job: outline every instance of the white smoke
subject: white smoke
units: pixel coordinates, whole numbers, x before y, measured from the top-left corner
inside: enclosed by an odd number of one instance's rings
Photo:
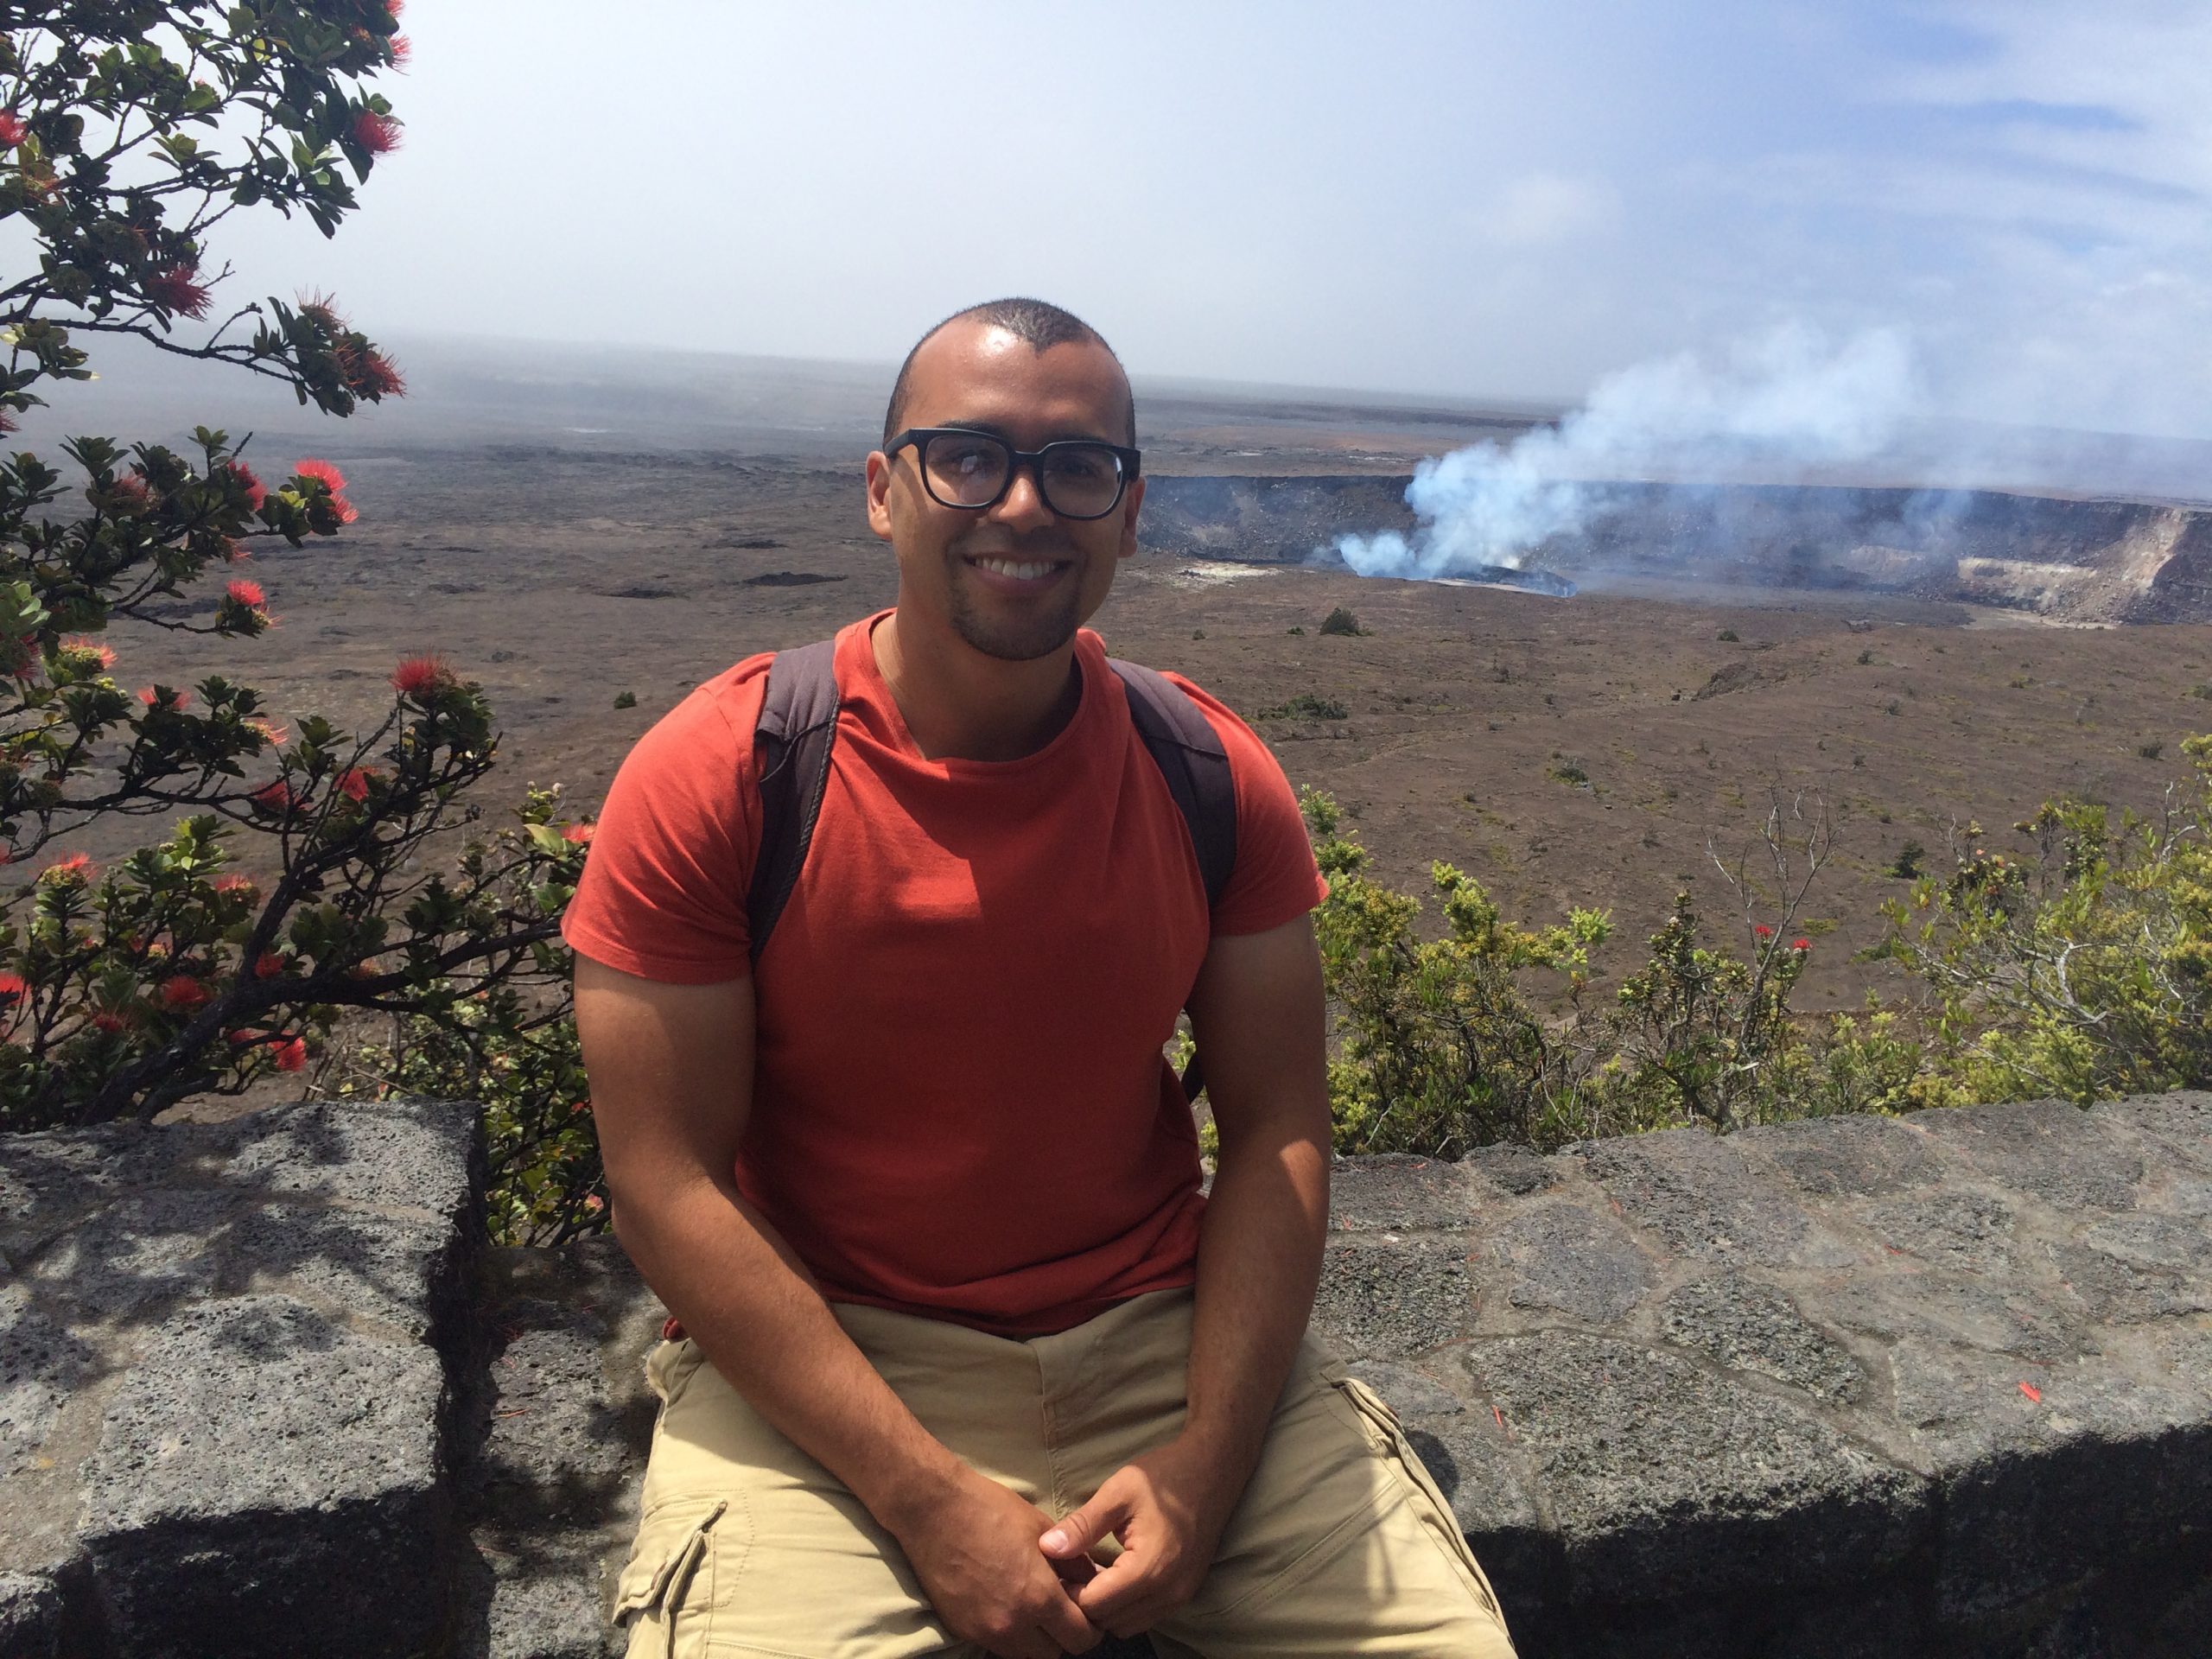
[[[1764,482],[1798,482],[1824,467],[1866,460],[1891,448],[1917,400],[1910,355],[1903,337],[1890,329],[1868,330],[1834,347],[1816,330],[1790,325],[1736,344],[1718,365],[1688,353],[1639,365],[1601,380],[1585,404],[1554,427],[1533,430],[1506,446],[1487,442],[1420,463],[1405,498],[1421,522],[1409,537],[1393,531],[1340,537],[1337,550],[1355,571],[1366,575],[1433,578],[1490,566],[1519,569],[1528,554],[1554,536],[1577,533],[1604,505],[1604,483],[1635,480],[1716,480],[1754,470]]]

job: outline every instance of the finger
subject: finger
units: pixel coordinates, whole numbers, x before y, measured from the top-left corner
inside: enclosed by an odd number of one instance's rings
[[[1047,1558],[1047,1564],[1065,1586],[1068,1586],[1071,1594],[1075,1588],[1089,1582],[1100,1570],[1100,1565],[1089,1555],[1081,1554],[1067,1558]]]
[[[1065,1557],[1085,1553],[1100,1540],[1117,1531],[1130,1518],[1131,1504],[1117,1491],[1116,1479],[1110,1479],[1088,1503],[1071,1512],[1040,1535],[1039,1548],[1047,1556]]]
[[[1077,1604],[1066,1592],[1056,1584],[1057,1593],[1039,1622],[1042,1632],[1055,1646],[1055,1659],[1058,1652],[1082,1653],[1096,1644],[1101,1638],[1099,1628],[1079,1610]]]
[[[1077,1606],[1090,1621],[1123,1635],[1122,1625],[1152,1603],[1155,1578],[1144,1551],[1125,1551],[1112,1563],[1073,1592]]]

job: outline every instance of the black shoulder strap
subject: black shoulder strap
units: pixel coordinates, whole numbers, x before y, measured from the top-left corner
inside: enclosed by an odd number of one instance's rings
[[[1124,684],[1133,722],[1161,772],[1189,831],[1210,907],[1219,900],[1234,869],[1236,854],[1236,818],[1231,766],[1217,734],[1192,699],[1154,670],[1120,659],[1109,659],[1109,664]],[[1185,1100],[1194,1101],[1204,1087],[1203,1055],[1194,1052],[1180,1077]]]
[[[839,706],[834,665],[833,639],[775,654],[771,663],[765,700],[754,734],[754,764],[760,799],[761,833],[747,899],[751,958],[756,969],[770,934],[795,887],[810,844],[826,785]]]
[[[1133,723],[1162,773],[1189,831],[1210,906],[1218,901],[1234,869],[1236,854],[1236,816],[1230,764],[1217,734],[1192,698],[1153,669],[1117,658],[1109,663],[1125,687]]]

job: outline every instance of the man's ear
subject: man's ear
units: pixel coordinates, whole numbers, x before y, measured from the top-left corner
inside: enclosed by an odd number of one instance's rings
[[[888,497],[893,472],[893,461],[884,452],[878,450],[868,454],[866,464],[867,519],[872,532],[886,543],[893,542],[893,527]]]
[[[1126,559],[1131,557],[1137,550],[1137,525],[1139,514],[1147,480],[1141,475],[1128,486],[1122,508],[1123,518],[1120,545],[1117,550],[1117,557]]]

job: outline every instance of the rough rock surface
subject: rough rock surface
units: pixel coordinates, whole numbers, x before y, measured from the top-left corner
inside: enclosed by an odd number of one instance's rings
[[[452,1382],[441,1353],[459,1352],[479,1223],[473,1108],[462,1103],[283,1107],[221,1125],[124,1126],[0,1140],[0,1651],[9,1655],[293,1655],[302,1651],[383,1656],[437,1651],[448,1643],[457,1541],[448,1440]]]
[[[1967,1659],[2197,1659],[2212,1600],[2212,1096],[2177,1094],[2075,1109],[2047,1104],[1802,1123],[1713,1140],[1681,1134],[1580,1147],[1553,1158],[1492,1148],[1456,1165],[1394,1157],[1341,1166],[1318,1322],[1399,1412],[1485,1564],[1530,1658],[1854,1659],[1923,1654]],[[472,1192],[465,1109],[295,1108],[224,1127],[0,1140],[0,1655],[293,1653],[309,1619],[321,1652],[582,1659],[620,1651],[602,1613],[629,1537],[653,1406],[640,1370],[662,1314],[609,1240],[467,1260]]]

